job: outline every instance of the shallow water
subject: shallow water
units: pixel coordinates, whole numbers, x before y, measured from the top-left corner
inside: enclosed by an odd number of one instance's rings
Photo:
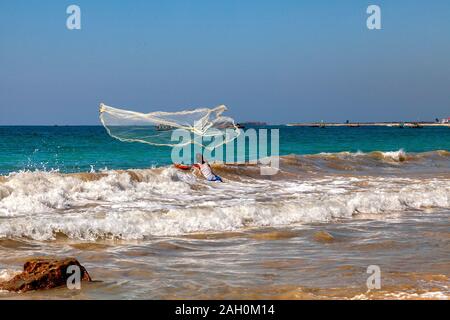
[[[71,291],[65,288],[47,291],[22,294],[3,293],[1,298],[51,298],[102,299],[109,298],[132,299],[292,299],[411,298],[434,298],[443,299],[449,297],[450,211],[438,211],[433,213],[409,212],[398,215],[387,215],[380,220],[371,218],[345,219],[329,223],[318,223],[280,228],[243,229],[237,232],[203,233],[177,237],[155,237],[151,239],[138,241],[119,241],[105,240],[93,242],[84,242],[68,239],[59,239],[52,242],[28,240],[0,240],[0,253],[3,258],[1,267],[15,271],[26,257],[52,255],[75,256],[86,266],[93,278],[101,282],[83,283],[82,291]],[[368,291],[366,284],[368,265],[378,265],[381,269],[382,289]]]

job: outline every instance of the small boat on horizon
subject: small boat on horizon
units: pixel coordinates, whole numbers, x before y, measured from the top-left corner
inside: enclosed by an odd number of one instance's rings
[[[175,129],[171,126],[162,124],[160,124],[156,126],[156,130],[159,131],[169,131],[173,129]]]
[[[414,128],[418,129],[423,128],[423,125],[420,124],[416,122],[415,122],[411,124],[410,128]]]

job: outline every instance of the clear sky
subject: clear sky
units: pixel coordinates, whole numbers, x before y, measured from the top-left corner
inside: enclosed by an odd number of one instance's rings
[[[112,106],[140,111],[179,110],[189,108],[226,104],[237,121],[259,120],[274,123],[313,121],[346,121],[432,120],[437,117],[450,117],[450,0],[330,1],[198,0],[192,1],[170,0],[115,1],[89,0],[0,0],[0,125],[29,124],[98,124],[98,106],[101,101]],[[382,14],[382,30],[367,30],[367,7],[370,3],[380,5]],[[66,25],[66,9],[71,3],[81,7],[81,30],[67,30]]]

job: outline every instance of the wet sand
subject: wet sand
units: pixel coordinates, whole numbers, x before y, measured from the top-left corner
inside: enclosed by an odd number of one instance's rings
[[[437,212],[412,212],[389,214],[382,218],[373,219],[370,215],[352,219],[343,219],[328,223],[305,224],[283,228],[267,228],[249,229],[236,232],[202,233],[176,237],[157,237],[144,241],[118,241],[106,240],[93,242],[72,240],[62,237],[54,241],[40,241],[20,239],[0,240],[0,260],[1,277],[6,278],[6,271],[20,270],[22,262],[31,256],[75,256],[86,266],[92,277],[100,282],[84,283],[80,291],[72,291],[65,288],[20,294],[4,292],[0,294],[1,299],[240,299],[448,299],[450,295],[450,211]],[[381,270],[381,289],[368,290],[366,284],[368,276],[366,272],[369,265],[378,265]]]

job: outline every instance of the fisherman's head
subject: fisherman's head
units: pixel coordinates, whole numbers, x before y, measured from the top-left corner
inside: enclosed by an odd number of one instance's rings
[[[204,159],[202,155],[203,154],[197,153],[196,156],[197,163],[201,163],[202,164],[204,163]]]

